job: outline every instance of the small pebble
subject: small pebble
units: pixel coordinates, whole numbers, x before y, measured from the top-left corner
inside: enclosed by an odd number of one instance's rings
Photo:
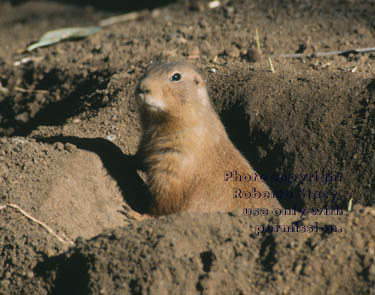
[[[108,140],[113,141],[116,139],[116,135],[110,134],[112,135],[108,135],[107,138]]]
[[[261,60],[261,56],[259,52],[257,50],[253,49],[249,49],[246,54],[245,57],[248,62],[253,62],[251,63],[257,62]]]
[[[60,142],[58,142],[54,144],[54,148],[59,151],[60,151],[64,150],[64,145]]]
[[[72,152],[78,149],[77,148],[75,145],[68,143],[66,143],[65,146],[65,150],[69,151],[67,152]]]
[[[235,58],[239,57],[240,55],[240,50],[235,46],[233,46],[229,49],[225,50],[225,54],[230,57]]]
[[[54,256],[55,255],[55,251],[51,248],[48,248],[46,251],[47,256],[50,257]]]
[[[221,3],[220,1],[211,1],[208,3],[208,7],[211,9],[213,9],[218,7],[222,4]]]

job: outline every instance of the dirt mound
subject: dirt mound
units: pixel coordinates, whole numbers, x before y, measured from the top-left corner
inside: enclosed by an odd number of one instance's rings
[[[375,248],[375,231],[372,226],[375,221],[375,210],[357,207],[354,214],[339,216],[310,216],[299,223],[299,218],[283,217],[284,218],[252,217],[245,218],[240,214],[182,215],[133,224],[101,235],[89,241],[80,241],[74,249],[64,255],[64,263],[54,265],[59,284],[58,294],[229,294],[299,294],[302,289],[305,294],[370,294],[369,285],[375,281],[371,275],[375,267],[373,259]],[[276,231],[277,225],[288,224],[308,227],[317,223],[319,228],[316,232],[292,232],[292,227],[283,227],[284,232],[261,232],[262,226],[273,226]],[[50,264],[54,260],[49,259],[39,264],[37,268]],[[335,224],[337,232],[326,230],[331,224]],[[83,269],[86,276],[77,278]],[[354,226],[355,220],[360,220],[360,225]],[[351,245],[343,249],[337,245]]]
[[[7,191],[3,192],[8,203],[17,204],[22,203],[23,198],[27,198],[31,201],[29,205],[24,204],[23,208],[39,219],[43,220],[53,227],[64,233],[70,240],[79,237],[90,238],[100,233],[106,228],[111,228],[125,224],[123,215],[119,212],[123,202],[122,195],[115,182],[107,173],[98,155],[80,150],[69,143],[65,145],[60,142],[53,145],[38,143],[34,140],[17,137],[9,139],[2,139],[2,152],[4,157],[2,163],[2,182]]]
[[[284,58],[278,55],[286,53],[314,53],[359,48],[374,47],[373,1],[221,1],[221,7],[208,10],[206,1],[179,1],[152,11],[140,10],[142,18],[104,28],[88,38],[74,42],[65,42],[28,53],[20,51],[47,31],[63,27],[93,25],[113,14],[96,8],[44,1],[0,2],[0,148],[0,294],[199,294],[301,294],[368,294],[375,291],[373,209],[356,205],[352,214],[345,213],[350,203],[373,207],[375,182],[375,53],[358,54],[352,53],[322,57]],[[188,59],[198,67],[206,77],[211,97],[231,139],[276,194],[290,216],[241,216],[237,214],[217,214],[197,216],[180,215],[133,224],[126,217],[130,211],[147,212],[149,199],[144,185],[135,168],[134,158],[140,137],[140,124],[133,93],[137,83],[149,65],[157,61]],[[320,232],[284,233],[267,231],[257,236],[256,225],[314,225],[316,221],[324,228]],[[256,27],[258,31],[262,55],[257,52]],[[326,232],[332,223],[343,231]],[[61,242],[47,230],[46,225],[61,238]],[[300,220],[301,211],[311,215]],[[294,208],[301,210],[293,216]],[[326,207],[333,211],[319,211]]]

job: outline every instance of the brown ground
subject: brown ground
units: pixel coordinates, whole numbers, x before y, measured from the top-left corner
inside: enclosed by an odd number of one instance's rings
[[[110,26],[84,40],[67,42],[21,54],[22,49],[49,30],[69,26],[90,25],[124,10],[108,11],[98,7],[73,6],[64,2],[0,2],[0,189],[0,294],[303,294],[375,294],[375,208],[375,149],[375,53],[296,59],[277,58],[273,55],[298,52],[309,53],[368,47],[375,47],[375,3],[369,0],[295,1],[223,1],[222,8],[205,9],[204,1],[181,1],[162,7],[139,20]],[[232,140],[261,175],[268,176],[278,173],[341,173],[342,179],[325,184],[314,181],[267,181],[285,207],[309,210],[316,207],[347,208],[349,199],[353,198],[354,211],[340,216],[315,216],[310,214],[298,223],[299,216],[244,216],[240,214],[178,215],[136,223],[125,218],[131,208],[139,212],[146,212],[147,200],[143,184],[133,167],[133,158],[140,136],[140,125],[133,94],[136,83],[152,61],[187,58],[196,55],[201,58],[192,60],[207,77],[211,95]],[[256,224],[310,225],[316,222],[321,226],[336,224],[338,232],[287,233],[269,232],[257,235]],[[9,203],[16,204],[37,219],[44,222],[64,239],[74,241],[75,247],[59,241],[41,226],[27,218],[14,208],[1,206]],[[259,29],[263,58],[256,58],[255,28]],[[321,192],[321,198],[308,198],[308,191]],[[271,56],[275,74],[270,71],[267,56]],[[14,65],[25,57],[33,58],[31,62]]]

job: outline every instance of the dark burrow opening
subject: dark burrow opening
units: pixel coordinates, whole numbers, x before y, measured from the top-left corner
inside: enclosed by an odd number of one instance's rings
[[[246,158],[257,173],[264,177],[269,179],[275,175],[281,175],[287,173],[291,173],[294,161],[294,154],[285,152],[285,143],[281,142],[275,142],[271,137],[269,133],[262,129],[260,125],[249,127],[250,118],[246,112],[244,103],[236,102],[225,110],[220,113],[221,119],[232,142]],[[294,208],[300,211],[304,206],[304,202],[299,193],[299,187],[290,185],[284,182],[270,181],[265,182],[278,197],[278,199],[282,206],[286,208]],[[291,195],[294,197],[289,197]]]

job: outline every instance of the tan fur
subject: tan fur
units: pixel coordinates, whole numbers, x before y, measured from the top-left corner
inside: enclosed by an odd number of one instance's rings
[[[144,169],[147,175],[147,184],[153,198],[150,213],[157,216],[185,211],[194,212],[225,212],[243,208],[282,208],[274,197],[246,198],[233,198],[234,188],[249,191],[255,189],[260,192],[271,191],[258,177],[258,181],[224,181],[225,171],[236,171],[240,174],[247,174],[254,175],[254,171],[246,160],[234,146],[229,139],[225,130],[209,99],[204,81],[192,65],[184,62],[159,65],[151,69],[140,82],[136,92],[137,100],[140,106],[142,126],[144,132],[140,147],[139,153],[143,159]],[[176,72],[182,75],[180,81],[169,80]]]

